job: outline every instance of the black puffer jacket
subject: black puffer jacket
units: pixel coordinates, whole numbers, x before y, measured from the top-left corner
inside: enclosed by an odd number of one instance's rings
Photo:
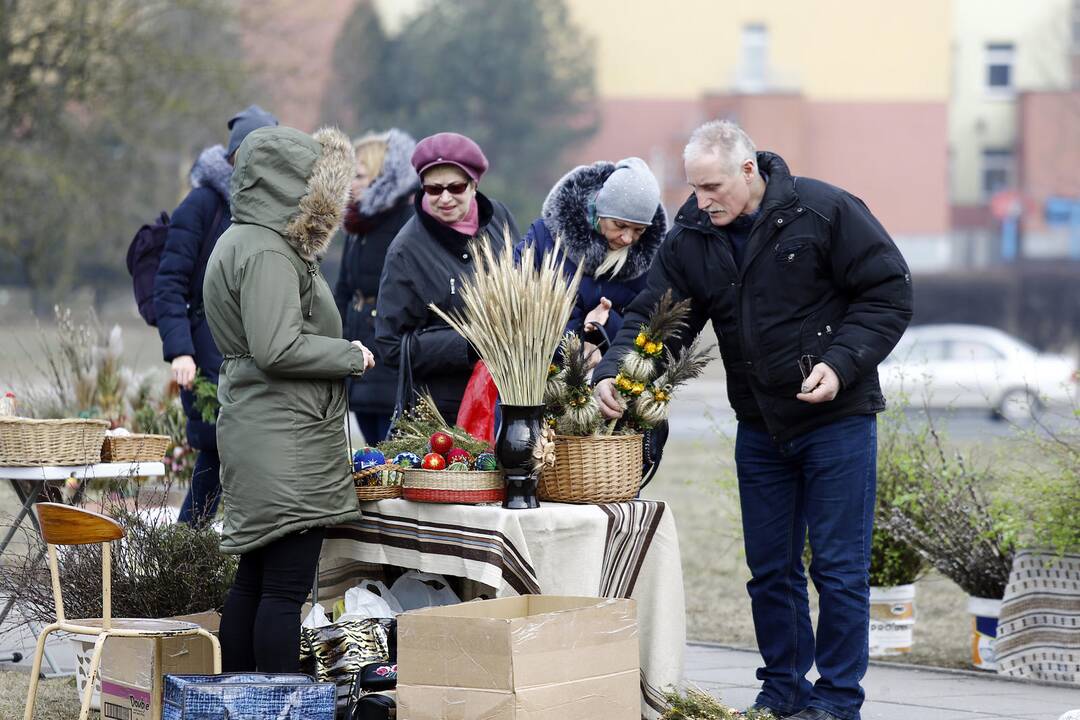
[[[461,309],[461,297],[457,290],[462,279],[472,274],[474,265],[469,246],[471,239],[443,224],[421,209],[419,193],[414,202],[416,214],[400,231],[388,250],[379,289],[376,323],[377,361],[395,369],[399,368],[401,337],[412,331],[411,356],[415,386],[429,388],[444,418],[451,423],[455,422],[462,395],[477,358],[469,343],[427,307],[432,302],[443,310]],[[486,233],[494,247],[502,247],[505,226],[514,240],[519,236],[514,219],[506,207],[477,192],[479,215],[478,236]]]
[[[730,402],[740,422],[764,425],[777,442],[786,440],[847,416],[880,412],[885,407],[876,368],[898,341],[912,315],[911,277],[905,261],[887,233],[861,200],[841,189],[813,179],[792,177],[784,161],[773,153],[758,153],[758,166],[769,178],[762,204],[762,214],[753,227],[742,267],[737,269],[725,230],[712,225],[693,197],[683,205],[651,271],[647,287],[631,305],[613,348],[593,373],[596,380],[617,375],[619,361],[660,296],[670,287],[677,298],[692,298],[693,310],[687,339],[693,338],[710,319],[721,345]],[[814,405],[795,399],[802,381],[798,361],[805,354],[834,368],[841,381],[841,390],[833,401]],[[669,343],[677,354],[685,343]]]
[[[356,208],[360,217],[362,230],[356,234],[345,234],[339,275],[334,288],[335,301],[342,318],[344,339],[359,340],[374,353],[376,306],[380,279],[389,246],[397,234],[415,212],[411,197],[419,188],[419,180],[410,162],[416,143],[408,134],[396,129],[387,132],[387,148],[382,170],[362,196]],[[349,403],[351,411],[390,415],[394,407],[396,395],[396,373],[386,365],[379,363],[360,378],[351,378],[349,384]]]

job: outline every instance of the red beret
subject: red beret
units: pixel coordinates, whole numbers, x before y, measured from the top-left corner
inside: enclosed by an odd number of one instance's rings
[[[474,181],[479,181],[488,168],[488,161],[479,146],[471,139],[463,135],[450,132],[443,132],[423,138],[416,146],[411,159],[412,164],[418,175],[422,175],[428,168],[443,164],[451,164],[460,168]]]

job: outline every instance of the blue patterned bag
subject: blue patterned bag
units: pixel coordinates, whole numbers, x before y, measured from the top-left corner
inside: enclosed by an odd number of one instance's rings
[[[299,674],[232,673],[220,675],[165,675],[162,720],[335,720],[336,689],[333,683],[317,683],[310,676]]]

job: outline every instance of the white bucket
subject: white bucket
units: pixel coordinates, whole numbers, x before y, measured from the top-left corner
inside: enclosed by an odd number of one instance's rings
[[[973,616],[972,625],[972,665],[979,669],[997,672],[998,667],[994,650],[994,645],[1002,601],[998,599],[979,598],[969,595],[967,605],[967,611]]]
[[[89,674],[96,637],[87,635],[71,635],[69,639],[74,649],[76,686],[80,704],[84,693]],[[100,698],[101,686],[99,673],[95,681],[90,708],[100,710]]]
[[[914,584],[891,587],[870,587],[869,654],[874,657],[893,656],[911,652],[913,644],[913,631],[915,620],[915,602],[916,588]]]

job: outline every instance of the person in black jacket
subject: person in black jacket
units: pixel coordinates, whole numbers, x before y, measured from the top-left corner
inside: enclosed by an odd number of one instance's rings
[[[409,161],[417,143],[408,135],[396,128],[384,133],[367,135],[355,142],[358,172],[352,187],[352,197],[346,211],[344,222],[345,239],[339,275],[334,292],[337,305],[342,318],[345,339],[361,341],[366,347],[374,347],[376,304],[380,279],[389,245],[399,231],[414,214],[413,198],[419,187],[418,176]],[[360,378],[352,379],[349,384],[349,404],[366,442],[372,445],[382,441],[387,435],[395,402],[396,375],[389,367],[380,364]]]
[[[205,317],[202,301],[202,286],[208,259],[218,238],[230,225],[229,188],[234,154],[247,134],[259,127],[277,124],[277,118],[253,104],[230,119],[228,148],[218,145],[203,150],[189,174],[192,189],[172,214],[154,285],[154,303],[165,361],[171,364],[172,377],[181,389],[181,400],[188,420],[186,430],[188,442],[198,452],[190,486],[180,511],[179,521],[190,524],[208,522],[216,512],[220,493],[218,456],[215,424],[206,422],[194,405],[193,384],[197,371],[216,384],[222,356],[215,344]]]
[[[396,374],[402,362],[402,340],[407,337],[415,386],[428,388],[445,420],[454,424],[464,391],[478,357],[471,345],[429,309],[430,302],[445,310],[462,308],[459,283],[474,271],[470,242],[480,237],[500,248],[507,232],[515,241],[519,236],[513,216],[505,206],[479,192],[478,185],[489,164],[478,144],[458,133],[438,133],[418,142],[411,161],[421,180],[421,191],[414,203],[416,214],[400,231],[388,250],[379,288],[375,333],[378,362],[391,367]],[[413,399],[402,398],[408,405]]]
[[[618,417],[624,408],[612,380],[641,323],[664,291],[693,300],[689,330],[670,347],[677,354],[710,320],[721,345],[729,398],[738,420],[735,455],[747,562],[753,576],[748,585],[758,645],[765,665],[757,673],[763,684],[755,705],[801,720],[857,719],[864,696],[860,683],[867,667],[869,602],[868,568],[876,482],[876,414],[885,408],[876,369],[902,335],[913,313],[909,267],[889,236],[862,201],[841,189],[814,179],[792,176],[779,155],[756,151],[750,138],[733,122],[712,121],[695,130],[683,154],[692,195],[682,207],[650,273],[646,288],[632,304],[611,350],[595,371],[596,393],[606,417]],[[816,640],[811,623],[802,553],[808,532],[813,556],[809,571],[821,598]],[[804,676],[815,662],[821,678],[812,686]]]

